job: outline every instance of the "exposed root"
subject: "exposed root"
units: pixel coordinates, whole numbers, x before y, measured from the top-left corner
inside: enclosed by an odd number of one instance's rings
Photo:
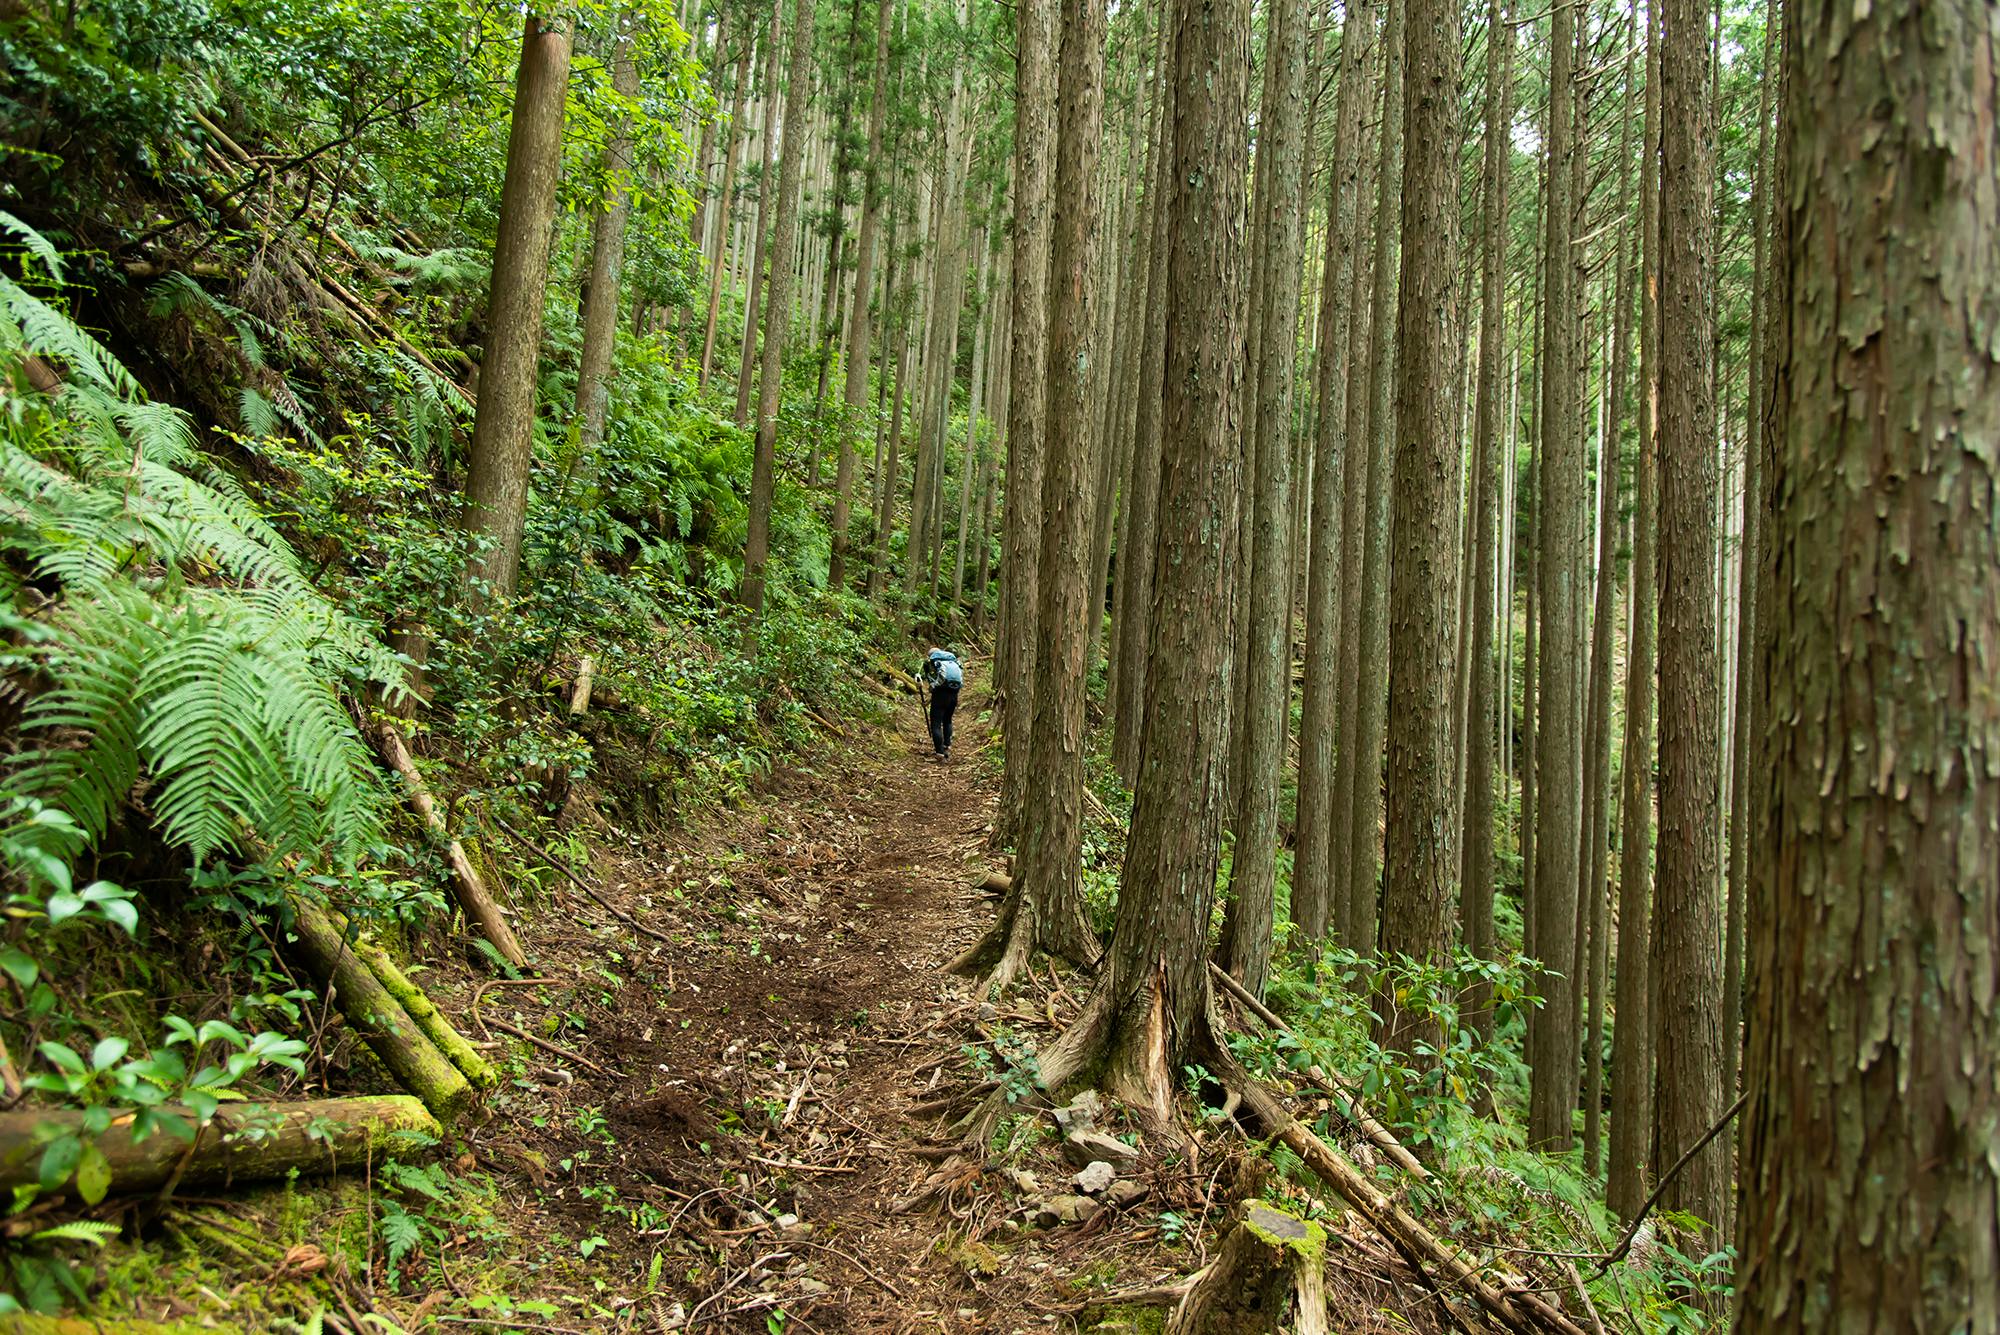
[[[980,889],[1004,894],[994,925],[947,966],[947,972],[978,978],[973,994],[978,1001],[1003,995],[1029,968],[1038,950],[1083,967],[1095,967],[1099,953],[1094,936],[1077,905],[1052,919],[1039,897],[1006,875],[990,872],[981,880]]]

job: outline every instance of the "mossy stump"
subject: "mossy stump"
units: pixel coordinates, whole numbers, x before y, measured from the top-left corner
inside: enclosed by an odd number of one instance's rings
[[[1259,1201],[1247,1202],[1215,1259],[1176,1308],[1166,1324],[1167,1335],[1267,1335],[1285,1330],[1293,1335],[1323,1335],[1329,1329],[1324,1288],[1325,1232],[1318,1224]]]

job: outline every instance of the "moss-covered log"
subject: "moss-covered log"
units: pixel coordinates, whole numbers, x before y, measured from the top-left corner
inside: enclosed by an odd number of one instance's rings
[[[371,1096],[263,1105],[225,1104],[191,1147],[173,1135],[159,1132],[136,1144],[130,1136],[130,1115],[121,1116],[96,1143],[111,1165],[111,1189],[119,1194],[155,1190],[177,1174],[180,1186],[214,1186],[282,1176],[294,1170],[309,1176],[353,1169],[392,1150],[400,1134],[414,1132],[435,1138],[442,1134],[438,1122],[418,1099],[405,1096]],[[0,1191],[36,1181],[42,1150],[36,1128],[50,1122],[72,1130],[81,1127],[82,1112],[32,1109],[0,1114]]]
[[[365,939],[355,939],[354,950],[437,1049],[457,1067],[475,1088],[488,1091],[498,1085],[498,1076],[492,1067],[439,1011],[426,993],[409,980],[381,946]]]
[[[394,726],[385,724],[377,731],[383,755],[403,779],[413,806],[445,847],[455,896],[467,917],[513,967],[526,967],[526,956],[502,910],[458,840],[452,837],[441,812],[419,773],[402,736]]]
[[[455,1121],[473,1103],[474,1091],[466,1076],[428,1037],[388,988],[349,946],[323,910],[305,900],[293,900],[297,956],[323,985],[331,987],[341,1012],[402,1086],[417,1097],[444,1123]]]

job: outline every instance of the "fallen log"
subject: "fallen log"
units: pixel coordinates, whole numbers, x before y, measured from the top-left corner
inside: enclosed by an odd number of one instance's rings
[[[317,1176],[359,1166],[393,1148],[398,1137],[413,1132],[436,1139],[443,1134],[438,1122],[418,1099],[405,1096],[370,1096],[263,1105],[247,1103],[223,1105],[192,1145],[161,1131],[136,1144],[130,1136],[132,1113],[122,1113],[95,1143],[111,1166],[111,1190],[123,1194],[151,1191],[176,1178],[180,1185],[225,1186],[235,1182],[280,1177],[294,1171]],[[36,1128],[52,1123],[68,1130],[81,1130],[81,1111],[29,1109],[0,1114],[0,1191],[36,1182],[42,1150]],[[194,1115],[184,1108],[170,1108],[193,1123]]]
[[[441,1122],[452,1123],[470,1107],[476,1095],[464,1072],[437,1048],[378,977],[349,946],[323,910],[305,900],[292,901],[298,954],[309,971],[331,990],[342,1013],[404,1089],[417,1096]]]
[[[426,993],[410,981],[380,945],[363,939],[357,939],[354,944],[356,953],[436,1048],[458,1068],[475,1088],[488,1091],[498,1086],[498,1076],[492,1067],[439,1011]]]
[[[405,782],[411,802],[430,829],[445,843],[448,860],[453,872],[452,882],[456,899],[468,917],[512,966],[525,968],[528,959],[497,901],[493,898],[458,840],[452,836],[414,762],[399,730],[386,722],[377,731],[384,756]]]
[[[1341,1104],[1341,1114],[1393,1162],[1420,1181],[1428,1182],[1433,1175],[1390,1131],[1365,1111],[1360,1102],[1360,1093],[1351,1082],[1337,1075],[1327,1075],[1315,1066],[1307,1076]],[[1227,971],[1210,963],[1211,978],[1262,1022],[1280,1032],[1293,1033],[1291,1028]]]
[[[1298,1335],[1327,1335],[1329,1327],[1324,1278],[1326,1235],[1319,1225],[1258,1201],[1247,1203],[1216,1256],[1179,1301],[1164,1327],[1168,1335],[1258,1335],[1283,1329]]]
[[[1268,1088],[1240,1071],[1232,1087],[1266,1131],[1285,1145],[1414,1264],[1428,1265],[1444,1278],[1470,1295],[1477,1304],[1516,1335],[1548,1330],[1560,1335],[1586,1335],[1558,1307],[1517,1280],[1497,1276],[1493,1283],[1389,1198],[1365,1174],[1300,1123]]]

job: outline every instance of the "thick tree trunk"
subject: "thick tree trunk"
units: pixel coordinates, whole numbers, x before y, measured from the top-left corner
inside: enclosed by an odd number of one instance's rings
[[[1351,0],[1343,25],[1326,209],[1327,217],[1320,320],[1309,555],[1307,562],[1307,601],[1292,916],[1309,943],[1323,939],[1333,919],[1332,862],[1336,816],[1334,734],[1337,703],[1345,694],[1340,620],[1346,467],[1353,443],[1345,436],[1359,238],[1364,118],[1376,23],[1372,0]]]
[[[1056,211],[1050,269],[1047,423],[1042,489],[1035,706],[1029,732],[1032,781],[1024,809],[1023,854],[1016,892],[1033,898],[1042,906],[1035,923],[1048,939],[1026,943],[1087,960],[1096,954],[1093,939],[1076,940],[1070,924],[1083,924],[1081,889],[1081,804],[1085,686],[1085,612],[1091,491],[1087,392],[1093,357],[1094,301],[1089,260],[1097,210],[1095,165],[1101,126],[1104,11],[1102,0],[1064,0],[1060,26],[1060,95],[1055,195],[1065,206]]]
[[[1228,739],[1213,725],[1228,709],[1228,582],[1223,533],[1235,506],[1235,447],[1240,373],[1249,25],[1248,0],[1177,0],[1168,240],[1165,434],[1145,741],[1110,955],[1083,1013],[1042,1061],[1043,1078],[1053,1089],[1087,1069],[1156,1130],[1168,1121],[1181,1064],[1210,1033],[1205,952],[1218,858]]]
[[[1387,575],[1393,609],[1388,660],[1390,723],[1388,739],[1386,868],[1381,935],[1382,954],[1438,966],[1450,957],[1457,850],[1451,838],[1455,794],[1452,759],[1459,524],[1454,513],[1460,455],[1453,387],[1458,342],[1457,277],[1460,41],[1459,0],[1410,0],[1408,48],[1402,89],[1407,143],[1403,173],[1395,403],[1394,558]],[[1405,1011],[1390,990],[1376,997],[1383,1046],[1407,1053],[1420,1068],[1431,1065],[1443,1036],[1433,1015]]]
[[[1660,829],[1653,938],[1656,1162],[1669,1165],[1695,1144],[1723,1110],[1720,947],[1717,910],[1720,770],[1715,598],[1717,505],[1711,295],[1714,280],[1713,129],[1707,92],[1708,38],[1705,8],[1699,0],[1669,0],[1663,11],[1662,63],[1660,389]],[[1719,1229],[1730,1175],[1726,1142],[1712,1141],[1675,1180],[1665,1200]]]
[[[1545,277],[1536,527],[1538,540],[1539,700],[1534,894],[1527,907],[1534,920],[1532,951],[1548,965],[1537,980],[1546,1004],[1531,1031],[1529,1145],[1565,1151],[1572,1143],[1580,1039],[1573,1021],[1577,982],[1570,969],[1580,877],[1581,726],[1578,665],[1583,661],[1578,583],[1583,532],[1582,441],[1577,363],[1579,303],[1572,258],[1575,201],[1573,197],[1575,12],[1566,4],[1552,10],[1549,89]]]
[[[771,513],[774,491],[777,420],[783,385],[783,353],[790,318],[793,278],[790,258],[797,228],[806,116],[811,97],[813,18],[813,0],[794,0],[783,142],[776,215],[772,238],[756,430],[741,600],[753,618],[750,634],[754,645],[754,621],[763,614]]]
[[[1265,75],[1259,154],[1268,164],[1254,222],[1257,248],[1268,271],[1260,317],[1265,330],[1256,367],[1255,498],[1246,509],[1254,533],[1246,556],[1254,562],[1246,629],[1250,641],[1244,715],[1237,727],[1245,739],[1243,776],[1238,786],[1231,888],[1234,895],[1226,968],[1253,993],[1262,997],[1272,953],[1280,778],[1290,701],[1291,436],[1302,237],[1299,201],[1305,127],[1305,60],[1308,15],[1303,0],[1272,0],[1267,16]]]
[[[469,562],[468,600],[478,607],[492,595],[511,596],[518,584],[533,451],[533,430],[551,227],[561,172],[564,104],[570,61],[570,38],[566,30],[550,30],[532,10],[526,17],[511,120],[488,307],[489,338],[481,360],[479,394],[467,464],[465,523],[468,530],[488,542]]]
[[[2000,651],[2000,530],[1994,508],[2000,413],[1990,314],[2000,302],[2000,201],[1994,189],[1993,11],[1988,4],[1892,2],[1865,10],[1846,6],[1787,11],[1780,277],[1789,298],[1777,325],[1774,514],[1764,566],[1771,583],[1758,827],[1754,834],[1739,1246],[1740,1331],[1988,1331],[2000,1328],[1999,1017],[1992,963],[2000,946],[2000,699],[1991,688]]]
[[[239,1183],[284,1177],[294,1172],[306,1177],[363,1170],[395,1148],[408,1133],[441,1138],[441,1127],[416,1097],[367,1096],[272,1104],[225,1103],[192,1147],[173,1135],[157,1134],[135,1144],[127,1120],[93,1141],[111,1164],[111,1190],[122,1195],[156,1191],[170,1181],[185,1187],[229,1187]],[[0,1191],[35,1183],[43,1144],[37,1132],[48,1124],[80,1129],[83,1112],[37,1108],[0,1114]],[[195,1116],[188,1108],[168,1108],[193,1124]]]
[[[606,153],[607,190],[603,205],[594,216],[589,277],[582,315],[582,341],[578,374],[576,413],[581,419],[580,442],[586,452],[602,442],[609,408],[609,380],[615,352],[620,289],[631,200],[633,144],[631,118],[622,112],[616,115]],[[612,58],[614,92],[626,99],[635,98],[639,90],[638,73],[632,50],[635,20],[621,12]]]

